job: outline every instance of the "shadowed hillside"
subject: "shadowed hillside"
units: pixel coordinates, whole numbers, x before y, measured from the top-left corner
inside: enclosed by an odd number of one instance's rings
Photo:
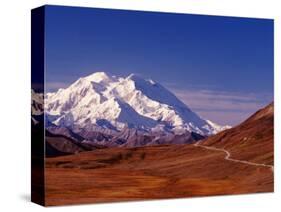
[[[272,102],[271,104],[264,108],[258,111],[244,122],[237,126],[231,129],[221,132],[216,135],[209,138],[201,142],[201,145],[212,146],[219,148],[222,148],[231,152],[232,158],[270,165],[273,165],[273,139],[274,131],[273,127],[274,115],[273,117],[274,106]]]

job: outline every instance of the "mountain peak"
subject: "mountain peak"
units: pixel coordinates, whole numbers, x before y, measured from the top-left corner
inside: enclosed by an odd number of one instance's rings
[[[125,79],[129,80],[133,80],[132,81],[146,84],[153,85],[153,86],[157,84],[154,80],[150,79],[146,79],[141,76],[142,75],[131,73],[133,74],[131,74]]]
[[[111,79],[111,77],[106,74],[107,73],[100,71],[102,72],[96,72],[90,75],[85,77],[84,79],[98,83],[102,81],[106,81]]]
[[[132,81],[139,80],[144,80],[141,76],[141,75],[133,73],[132,73],[125,78],[128,80],[134,80]]]

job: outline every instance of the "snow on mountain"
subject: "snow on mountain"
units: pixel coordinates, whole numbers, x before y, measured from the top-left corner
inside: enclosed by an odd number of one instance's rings
[[[221,126],[212,122],[213,121],[207,120],[206,120],[209,125],[212,126],[214,133],[215,134],[216,134],[221,131],[228,129],[232,128],[231,127],[230,125]]]
[[[177,134],[181,134],[187,131],[197,133],[203,135],[212,135],[226,128],[215,124],[208,120],[204,120],[192,111],[171,92],[158,83],[150,79],[148,80],[144,79],[139,76],[132,74],[127,77],[108,76],[105,72],[97,72],[86,77],[81,78],[65,89],[60,89],[56,92],[46,94],[45,101],[45,107],[48,118],[53,124],[74,129],[81,128],[91,130],[99,128],[119,131],[126,128],[130,128],[147,131],[168,131]]]
[[[38,93],[34,92],[33,88],[31,91],[31,111],[32,115],[37,115],[35,116],[42,115],[44,111],[43,110],[43,105],[44,101],[43,99],[43,95],[42,93]]]

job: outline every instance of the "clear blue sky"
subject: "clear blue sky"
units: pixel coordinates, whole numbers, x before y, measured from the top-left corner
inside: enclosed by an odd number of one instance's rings
[[[46,53],[47,75],[47,90],[52,91],[68,85],[80,77],[99,71],[104,71],[116,75],[127,75],[131,73],[137,73],[147,78],[151,78],[159,82],[171,90],[189,106],[203,117],[222,124],[230,124],[234,125],[240,122],[256,110],[273,100],[273,21],[266,19],[255,19],[177,14],[95,9],[70,7],[46,6]]]

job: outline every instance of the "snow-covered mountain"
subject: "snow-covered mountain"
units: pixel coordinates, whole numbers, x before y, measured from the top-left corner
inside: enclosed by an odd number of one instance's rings
[[[88,76],[79,79],[67,88],[58,90],[57,92],[47,93],[45,97],[45,109],[48,121],[56,126],[70,128],[73,132],[86,131],[97,131],[110,133],[115,132],[119,132],[125,129],[132,129],[140,131],[153,133],[166,132],[176,134],[183,134],[186,132],[193,132],[205,136],[215,134],[225,128],[211,122],[200,117],[168,90],[158,83],[149,79],[144,79],[139,76],[132,74],[126,77],[122,77],[110,76],[103,72],[97,72]]]
[[[31,112],[33,116],[35,115],[37,116],[43,114],[44,110],[43,109],[43,104],[44,102],[43,97],[43,93],[37,93],[33,90],[31,90]]]

